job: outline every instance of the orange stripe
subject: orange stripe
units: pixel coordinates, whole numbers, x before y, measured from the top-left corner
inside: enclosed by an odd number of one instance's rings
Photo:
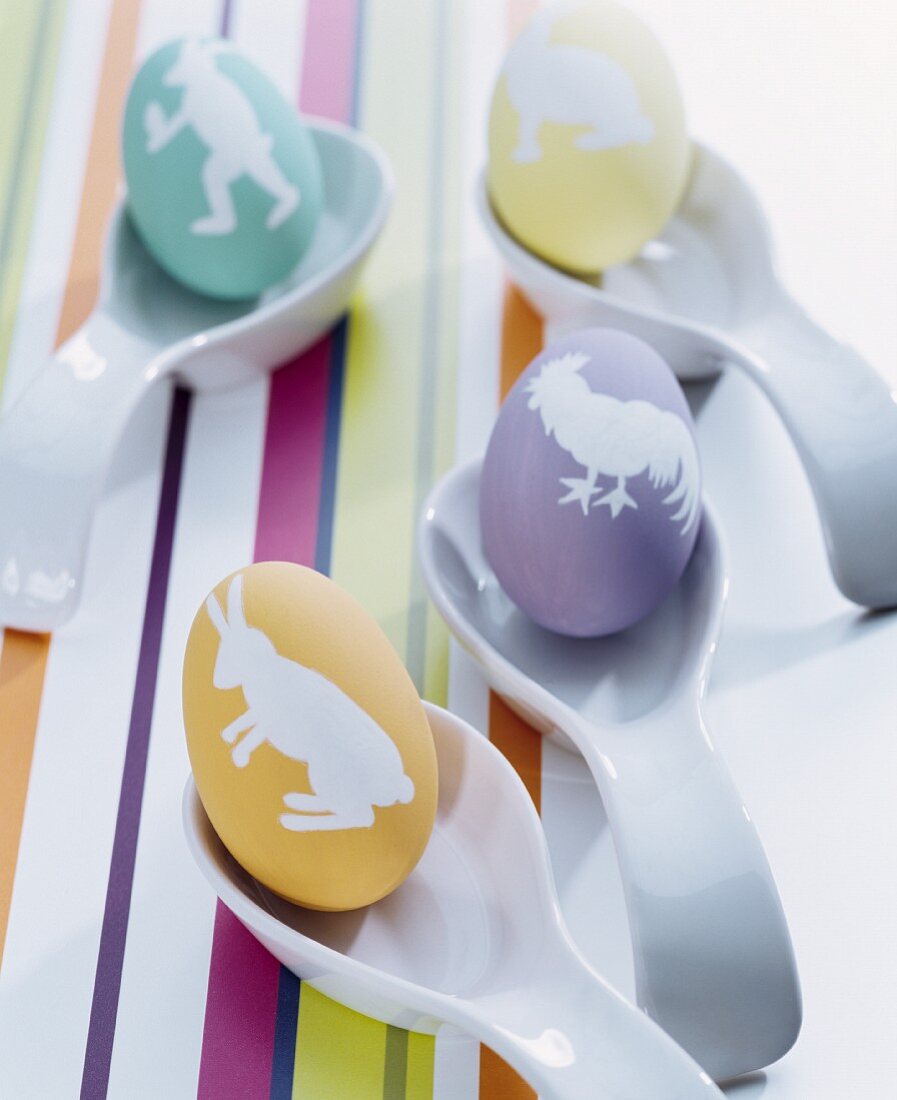
[[[508,285],[505,292],[502,326],[500,377],[500,394],[503,399],[526,366],[542,350],[544,330],[542,319],[514,286]],[[541,735],[534,731],[496,696],[491,694],[489,712],[489,736],[509,760],[523,780],[537,808],[541,806]]]
[[[142,0],[116,0],[111,12],[81,202],[66,290],[57,331],[57,347],[83,324],[96,302],[106,227],[115,199],[119,176],[119,135],[122,108],[132,72],[137,26]]]
[[[516,1073],[513,1069],[488,1047],[482,1046],[480,1050],[479,1085],[479,1100],[536,1100],[537,1094]]]
[[[33,753],[34,739],[43,680],[49,647],[49,636],[29,634],[8,630],[5,637],[0,665],[0,965],[2,959],[17,861],[22,822]]]
[[[541,812],[541,777],[542,737],[521,718],[514,713],[498,695],[490,692],[489,705],[489,738],[511,763],[527,788],[538,812]]]
[[[121,109],[131,72],[141,0],[115,0],[110,17],[78,221],[56,339],[57,347],[81,325],[96,303],[105,229],[115,197],[118,175],[119,130]],[[5,939],[50,640],[50,636],[7,630],[0,659],[0,964]]]
[[[508,283],[505,290],[501,341],[500,396],[503,401],[519,376],[529,363],[542,349],[544,337],[543,319],[524,298],[518,289]]]

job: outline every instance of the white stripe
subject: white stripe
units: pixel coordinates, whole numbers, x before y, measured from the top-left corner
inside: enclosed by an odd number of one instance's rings
[[[435,1044],[432,1100],[478,1100],[480,1044],[470,1036],[453,1028],[444,1027],[437,1034]]]
[[[498,404],[503,277],[499,260],[487,240],[473,201],[474,189],[485,160],[485,126],[494,77],[500,64],[506,32],[503,4],[480,4],[467,0],[464,13],[462,138],[461,239],[455,459],[459,463],[484,452]],[[476,1100],[479,1090],[479,1043],[451,1029],[443,1029],[436,1038],[433,1100]],[[448,696],[449,708],[480,730],[487,732],[489,693],[478,668],[453,640],[450,647]]]
[[[460,280],[455,460],[460,463],[483,453],[494,421],[498,402],[503,278],[500,263],[487,238],[471,198],[485,159],[485,131],[483,121],[487,117],[493,82],[504,48],[505,24],[502,5],[476,5],[471,1],[464,12],[462,150],[461,276]],[[448,700],[450,708],[485,733],[488,725],[488,689],[471,659],[453,642],[450,649]]]

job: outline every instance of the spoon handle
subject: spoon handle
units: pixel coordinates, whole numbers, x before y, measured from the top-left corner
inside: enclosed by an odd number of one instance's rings
[[[780,1058],[794,1043],[801,1024],[801,999],[792,945],[782,906],[758,835],[722,760],[709,739],[698,703],[682,699],[660,712],[619,727],[596,729],[579,718],[575,738],[598,784],[613,834],[625,894],[633,944],[637,1002],[718,1081],[760,1068]]]
[[[649,1018],[629,1004],[586,964],[563,934],[544,944],[543,956],[535,961],[525,985],[456,1004],[462,1015],[456,1022],[496,1051],[537,1091],[542,1100],[701,1100],[723,1097],[706,1073]]]
[[[72,615],[79,601],[88,539],[96,501],[102,487],[112,455],[130,416],[145,392],[165,371],[150,345],[128,333],[99,309],[38,373],[0,421],[0,625],[40,632],[56,629]]]
[[[761,387],[775,407],[791,435],[807,473],[818,506],[834,579],[845,596],[864,607],[883,608],[897,605],[897,397],[884,380],[852,347],[838,343],[817,325],[791,298],[781,291],[771,308],[746,328],[739,328],[731,358]]]

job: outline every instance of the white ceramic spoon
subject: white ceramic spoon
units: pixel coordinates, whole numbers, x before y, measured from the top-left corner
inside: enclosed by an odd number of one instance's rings
[[[615,843],[631,929],[638,1003],[718,1081],[760,1068],[780,1058],[795,1042],[801,1023],[801,997],[791,941],[779,897],[755,828],[708,734],[701,705],[720,627],[727,580],[716,524],[707,504],[694,554],[677,589],[653,615],[621,634],[595,639],[570,639],[539,628],[509,601],[484,557],[478,517],[479,462],[448,473],[427,500],[418,535],[423,579],[435,606],[456,636],[478,661],[491,685],[534,727],[552,736],[562,735],[582,753],[600,790]]]
[[[502,226],[491,207],[484,178],[480,180],[478,200],[482,218],[514,281],[557,331],[596,324],[621,328],[649,341],[667,360],[681,379],[703,377],[730,363],[744,370],[769,398],[790,433],[806,471],[817,502],[834,580],[845,596],[864,607],[883,608],[897,605],[897,398],[880,375],[851,348],[837,342],[814,323],[784,290],[774,270],[768,225],[757,199],[735,170],[707,148],[696,146],[692,178],[682,205],[661,236],[647,245],[635,262],[605,271],[598,285],[559,271],[521,246]]]
[[[386,220],[392,197],[391,169],[379,148],[360,133],[340,125],[317,121],[310,124],[323,166],[325,205],[312,245],[288,280],[251,301],[225,302],[195,294],[167,276],[144,249],[120,203],[110,223],[98,306],[84,325],[37,374],[0,423],[0,624],[35,631],[53,631],[72,615],[79,599],[89,533],[96,504],[115,448],[134,410],[149,388],[166,378],[203,390],[231,386],[277,366],[316,341],[344,312],[364,261]]]
[[[210,825],[191,779],[184,797],[184,820],[188,845],[199,867],[225,905],[286,967],[333,999],[374,1018],[412,1030],[434,1033],[443,1023],[462,1028],[493,1048],[547,1100],[706,1100],[722,1096],[707,1076],[668,1036],[604,982],[586,963],[571,941],[561,917],[540,822],[525,788],[507,761],[486,739],[448,712],[426,704],[439,760],[439,800],[435,829],[421,862],[399,890],[371,907],[346,913],[317,912],[296,907],[261,887],[228,853]]]

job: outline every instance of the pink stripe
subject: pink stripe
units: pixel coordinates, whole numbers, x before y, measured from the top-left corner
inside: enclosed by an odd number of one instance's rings
[[[352,119],[354,72],[355,30],[358,14],[358,0],[310,0],[307,12],[306,47],[299,101],[300,109],[304,112],[348,123]]]
[[[279,969],[279,964],[219,901],[216,911],[212,957],[210,967],[204,1036],[197,1094],[199,1100],[220,1100],[224,1097],[240,1097],[246,1100],[258,1100],[269,1095]]]
[[[254,560],[289,560],[314,566],[320,507],[332,340],[328,335],[301,356],[275,372],[271,380],[254,553]],[[279,965],[219,902],[215,917],[197,1100],[215,1100],[232,1096],[247,1100],[262,1100],[270,1095],[279,973]],[[299,100],[302,111],[346,122],[351,121],[353,110],[355,31],[358,12],[357,0],[310,0],[307,11],[303,71]]]
[[[331,340],[328,335],[301,357],[276,372],[272,377],[262,471],[254,559],[258,561],[294,561],[314,567],[322,479]]]

